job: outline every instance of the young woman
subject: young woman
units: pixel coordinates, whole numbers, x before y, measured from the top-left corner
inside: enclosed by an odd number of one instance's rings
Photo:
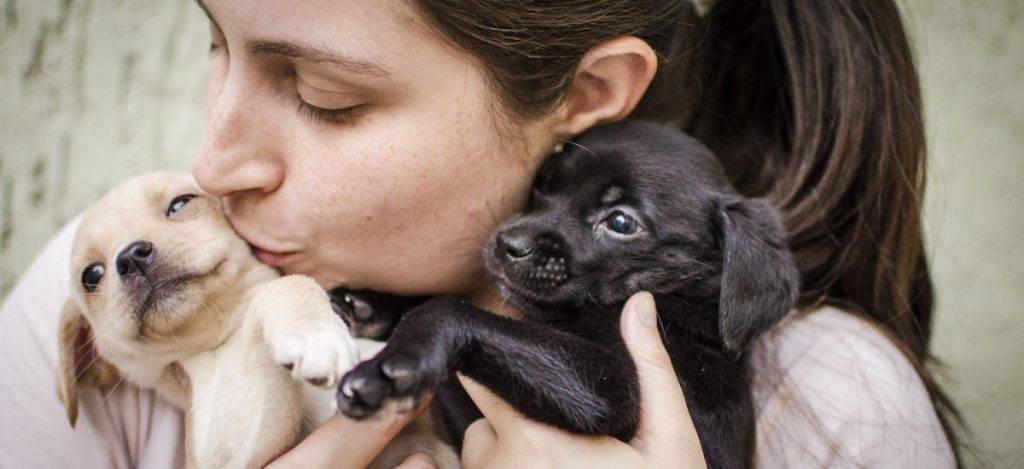
[[[933,298],[919,224],[925,153],[918,81],[896,4],[890,0],[717,0],[702,16],[689,1],[508,2],[501,0],[383,0],[300,2],[201,0],[211,28],[208,132],[193,172],[204,190],[222,198],[225,212],[262,261],[285,272],[309,274],[327,288],[339,285],[408,294],[459,294],[496,313],[510,315],[482,270],[479,248],[495,226],[522,206],[535,168],[554,146],[593,126],[631,116],[674,124],[703,140],[717,153],[741,192],[767,198],[781,210],[804,285],[798,310],[759,343],[752,354],[757,412],[757,464],[765,466],[832,465],[938,467],[958,464],[949,423],[955,412],[926,370]],[[526,420],[473,382],[465,384],[488,418],[470,427],[463,454],[466,465],[698,465],[703,461],[685,405],[653,325],[654,304],[642,293],[631,300],[623,317],[623,332],[641,371],[643,400],[642,429],[634,442],[581,438]],[[85,399],[87,424],[74,434],[62,430],[55,398],[31,427],[60,435],[66,449],[33,459],[29,449],[56,444],[24,437],[34,430],[0,430],[27,444],[10,452],[15,462],[57,461],[87,455],[136,466],[180,461],[180,429],[173,412],[147,394],[115,391],[112,398]],[[38,294],[67,263],[67,233],[54,241],[12,293],[0,320],[4,356],[39,358],[42,373],[0,364],[29,391],[13,392],[17,405],[32,406],[38,379],[52,377],[53,352],[26,352],[28,342],[55,337],[57,305]],[[409,416],[357,423],[337,416],[280,460],[280,465],[359,465],[368,462]],[[4,426],[32,411],[4,411]]]

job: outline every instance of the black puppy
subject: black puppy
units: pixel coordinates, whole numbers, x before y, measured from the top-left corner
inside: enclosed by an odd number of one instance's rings
[[[348,415],[359,419],[377,411],[389,399],[411,406],[458,371],[486,386],[526,416],[581,434],[610,435],[628,442],[637,429],[639,404],[637,372],[618,329],[623,302],[641,289],[655,294],[662,336],[685,394],[708,462],[712,467],[742,467],[750,464],[754,426],[745,351],[753,339],[785,315],[795,302],[799,277],[774,211],[761,201],[743,198],[730,186],[718,161],[705,147],[679,131],[648,123],[626,122],[591,130],[564,152],[550,156],[538,171],[527,210],[506,223],[494,234],[485,249],[485,262],[506,300],[523,311],[524,320],[514,320],[489,313],[453,296],[432,299],[403,315],[382,353],[351,370],[341,381],[338,406]]]
[[[342,287],[337,287],[328,292],[333,310],[346,322],[354,336],[378,340],[386,340],[391,334],[392,330],[405,312],[429,299],[429,296],[417,296],[405,297],[367,290],[352,290]]]

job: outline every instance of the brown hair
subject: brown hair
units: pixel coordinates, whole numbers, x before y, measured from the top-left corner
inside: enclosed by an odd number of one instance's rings
[[[781,212],[802,278],[801,305],[805,310],[826,302],[866,316],[899,346],[921,375],[959,461],[958,440],[951,424],[963,422],[924,364],[931,360],[928,349],[933,313],[933,293],[922,237],[921,214],[926,152],[919,82],[898,8],[893,0],[716,0],[703,18],[697,15],[691,1],[567,0],[419,0],[414,3],[450,41],[479,60],[510,114],[526,118],[549,113],[566,94],[580,57],[593,46],[617,36],[632,35],[647,41],[660,57],[659,71],[633,116],[674,124],[699,138],[718,155],[738,189],[748,195],[768,198]]]

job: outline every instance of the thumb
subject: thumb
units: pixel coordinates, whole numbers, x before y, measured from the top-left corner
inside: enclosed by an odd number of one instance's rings
[[[660,460],[691,461],[696,464],[683,467],[699,467],[705,464],[699,441],[680,385],[658,329],[658,318],[654,298],[649,292],[639,292],[631,297],[624,306],[620,327],[627,347],[637,367],[641,400],[639,426],[632,445],[651,459]]]

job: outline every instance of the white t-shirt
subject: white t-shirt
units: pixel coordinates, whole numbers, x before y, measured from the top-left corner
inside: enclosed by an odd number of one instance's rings
[[[831,307],[789,317],[757,342],[752,353],[757,431],[756,463],[761,467],[815,467],[830,466],[943,468],[955,465],[952,453],[920,378],[899,351],[879,332],[860,319]],[[0,467],[112,467],[173,468],[184,466],[182,413],[152,394],[122,382],[104,394],[94,389],[81,392],[78,424],[72,431],[56,394],[56,346],[59,312],[69,292],[69,261],[75,221],[53,238],[10,293],[0,309]]]

